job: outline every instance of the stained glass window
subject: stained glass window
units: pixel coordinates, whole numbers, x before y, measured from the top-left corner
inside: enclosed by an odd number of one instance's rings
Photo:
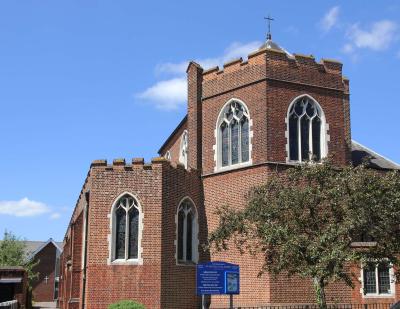
[[[125,243],[126,221],[126,217],[125,210],[121,207],[117,209],[116,214],[116,243],[115,247],[116,251],[115,255],[117,259],[124,259],[125,257]]]
[[[184,230],[185,212],[182,210],[181,209],[178,213],[178,255],[178,260],[183,260],[183,256],[184,238]]]
[[[134,259],[138,258],[138,242],[139,222],[139,213],[138,209],[134,207],[130,209],[129,214],[129,257],[130,259]]]
[[[196,234],[197,226],[197,218],[195,209],[193,204],[189,199],[185,199],[180,205],[178,211],[177,251],[177,257],[179,262],[184,263],[191,263],[195,262],[195,258],[197,250],[196,246],[197,246]]]
[[[307,117],[303,117],[301,120],[301,153],[303,160],[309,160],[310,151],[309,146],[309,120]]]
[[[115,219],[115,234],[114,241],[115,253],[114,259],[120,259],[124,260],[131,259],[138,259],[139,233],[139,209],[137,201],[130,195],[126,194],[118,200],[115,206],[114,221]]]
[[[247,118],[243,118],[241,122],[241,152],[242,160],[243,162],[247,162],[249,159],[249,122]]]
[[[222,144],[221,146],[222,150],[222,166],[227,166],[229,163],[229,157],[228,159],[229,153],[229,135],[228,128],[225,122],[221,125]]]
[[[289,136],[290,146],[289,144],[290,152],[290,159],[293,160],[298,160],[298,150],[299,152],[298,143],[298,118],[296,114],[292,114],[290,117],[289,122]]]
[[[322,159],[322,148],[324,140],[323,141],[324,136],[322,133],[322,111],[318,105],[313,100],[308,97],[303,97],[298,100],[290,107],[288,115],[289,123],[288,127],[289,133],[289,159],[293,161],[305,161],[312,160],[318,162]]]
[[[220,159],[219,164],[223,167],[249,161],[249,143],[250,139],[249,134],[249,117],[248,112],[244,106],[244,105],[237,101],[233,101],[225,106],[218,121],[219,133],[219,139]]]
[[[192,252],[193,234],[192,232],[193,228],[193,224],[192,220],[193,220],[192,212],[187,213],[186,221],[187,219],[186,234],[186,259],[187,261],[191,261],[192,259]]]
[[[232,160],[232,164],[234,164],[238,163],[239,159],[239,155],[238,151],[239,145],[239,126],[237,121],[233,121],[231,125],[231,144]]]

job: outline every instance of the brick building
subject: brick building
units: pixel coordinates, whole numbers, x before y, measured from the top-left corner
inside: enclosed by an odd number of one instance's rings
[[[28,286],[28,282],[27,273],[23,267],[15,266],[8,266],[4,267],[0,267],[0,304],[7,302],[14,300],[18,300],[18,308],[25,309],[27,308]]]
[[[55,300],[58,298],[59,260],[61,253],[62,243],[57,243],[51,238],[47,241],[25,241],[26,251],[28,258],[34,260],[37,264],[33,269],[34,272],[38,273],[38,278],[32,282],[32,299],[36,302],[50,302]]]
[[[200,308],[200,299],[195,294],[195,265],[199,262],[221,260],[241,265],[241,294],[235,297],[235,303],[245,306],[264,304],[299,303],[314,303],[314,296],[311,282],[284,276],[273,278],[268,275],[257,277],[263,260],[247,255],[242,255],[234,249],[211,256],[200,248],[209,234],[218,224],[215,208],[224,204],[237,208],[244,207],[246,193],[254,186],[264,183],[272,172],[285,169],[310,159],[319,160],[330,154],[337,165],[357,164],[366,156],[372,156],[371,167],[381,170],[399,169],[398,165],[352,140],[350,126],[349,80],[342,75],[342,64],[333,60],[322,60],[318,64],[312,56],[288,53],[269,38],[260,49],[248,55],[248,60],[237,59],[225,64],[222,69],[217,67],[206,70],[194,62],[190,62],[187,70],[188,82],[188,102],[187,115],[161,147],[157,158],[146,164],[143,159],[136,158],[129,162],[119,158],[109,164],[104,160],[93,161],[74,210],[64,241],[64,249],[61,259],[60,308],[107,308],[108,304],[123,299],[135,299],[154,309]],[[345,303],[392,302],[399,299],[400,288],[393,283],[391,268],[359,269],[354,270],[361,275],[353,290],[340,283],[330,285],[327,292],[328,302]],[[212,296],[211,308],[227,306],[227,297]]]

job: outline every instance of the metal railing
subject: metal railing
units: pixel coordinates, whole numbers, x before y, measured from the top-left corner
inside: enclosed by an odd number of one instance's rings
[[[0,308],[5,309],[18,309],[18,301],[16,300],[10,300],[12,301],[1,302],[0,304]]]
[[[290,304],[286,305],[270,305],[248,306],[240,306],[235,305],[233,309],[319,309],[317,304]],[[328,304],[326,309],[390,309],[393,303],[371,303],[369,304]],[[210,309],[231,309],[228,307],[212,307],[211,305]]]

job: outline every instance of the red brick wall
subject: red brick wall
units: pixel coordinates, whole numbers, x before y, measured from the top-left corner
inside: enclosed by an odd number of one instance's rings
[[[193,170],[189,172],[182,167],[174,168],[170,166],[166,165],[163,176],[163,196],[162,227],[161,261],[161,308],[179,309],[194,308],[200,304],[200,298],[196,297],[195,284],[195,265],[177,265],[176,256],[176,223],[175,218],[179,204],[183,198],[188,197],[194,202],[197,212],[199,225],[199,238],[201,243],[203,243],[207,234],[206,225],[206,219],[204,211],[202,187],[199,173]],[[203,251],[199,248],[200,260],[209,260]]]
[[[32,287],[33,301],[40,302],[54,301],[55,266],[57,250],[53,243],[50,242],[39,252],[35,255],[34,260],[40,263],[32,270],[39,273],[38,279],[32,283]],[[47,284],[45,278],[47,277]]]
[[[207,226],[208,232],[212,231],[219,225],[219,220],[215,213],[217,207],[226,206],[237,209],[243,209],[246,199],[246,195],[251,188],[266,181],[271,169],[267,166],[260,166],[237,170],[233,172],[220,174],[203,178],[205,211],[207,218]],[[231,244],[228,252],[213,253],[212,260],[216,261],[220,260],[240,265],[241,287],[240,295],[235,296],[235,302],[243,306],[252,306],[264,303],[269,303],[270,297],[270,278],[268,274],[258,277],[263,261],[262,256],[254,257],[247,254],[241,255],[239,251]],[[229,298],[225,296],[212,296],[212,307],[227,306]]]
[[[59,295],[58,301],[59,307],[64,309],[67,308],[80,308],[82,301],[82,286],[83,282],[82,273],[82,251],[84,214],[83,210],[87,203],[85,197],[86,192],[90,191],[91,183],[90,170],[86,178],[78,199],[65,236],[63,246],[63,251],[60,257],[60,272]]]
[[[191,62],[187,70],[188,76],[188,120],[187,122],[189,139],[188,152],[188,166],[194,169],[200,170],[202,163],[202,115],[202,93],[203,69],[199,65],[194,62]]]
[[[141,302],[150,308],[160,308],[161,255],[162,205],[162,166],[169,163],[163,162],[143,166],[143,162],[129,167],[122,165],[114,165],[109,168],[105,166],[93,167],[91,171],[92,188],[90,194],[90,200],[88,246],[87,285],[86,303],[88,308],[94,308],[98,309],[105,308],[110,304],[123,299],[133,299]],[[144,229],[142,235],[143,265],[112,265],[108,264],[109,254],[109,244],[108,239],[110,232],[110,220],[109,215],[114,202],[123,192],[129,192],[136,196],[142,208]]]

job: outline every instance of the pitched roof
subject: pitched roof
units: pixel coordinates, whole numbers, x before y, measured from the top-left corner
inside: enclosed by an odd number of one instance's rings
[[[353,140],[352,141],[352,161],[355,166],[360,165],[365,160],[369,158],[370,159],[367,166],[373,168],[387,170],[400,170],[400,165],[381,155],[361,144]]]
[[[52,243],[61,254],[62,250],[62,242],[56,242],[51,238],[47,241],[24,241],[25,245],[25,253],[28,258],[29,259],[33,257],[50,243]]]

